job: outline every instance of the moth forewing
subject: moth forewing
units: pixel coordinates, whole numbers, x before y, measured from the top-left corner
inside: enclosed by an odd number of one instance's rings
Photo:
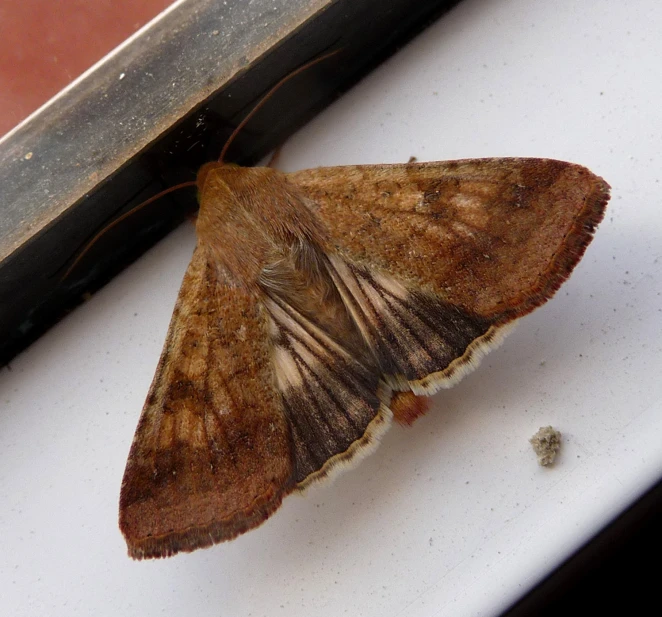
[[[545,302],[576,266],[604,213],[609,196],[608,184],[581,166],[544,159],[479,159],[433,163],[321,168],[286,174],[267,168],[245,168],[217,163],[204,166],[199,175],[198,247],[183,283],[163,353],[130,453],[120,501],[120,523],[133,557],[161,557],[230,539],[267,519],[288,492],[327,477],[372,450],[391,420],[391,397],[397,420],[407,425],[426,410],[411,394],[431,394],[472,370],[482,355],[503,338],[513,321]]]
[[[284,495],[293,485],[290,431],[280,405],[280,396],[273,382],[267,316],[245,289],[232,283],[204,245],[198,245],[184,279],[159,364],[131,447],[120,498],[120,524],[133,558],[162,557],[229,539],[259,524],[278,507]]]

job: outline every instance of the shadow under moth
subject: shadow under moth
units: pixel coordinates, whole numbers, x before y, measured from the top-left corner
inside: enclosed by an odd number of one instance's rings
[[[245,168],[221,162],[206,163],[198,173],[197,245],[182,284],[162,354],[130,451],[120,496],[120,524],[131,558],[160,558],[229,540],[263,523],[279,506],[285,496],[331,476],[374,449],[393,418],[406,425],[426,410],[423,397],[452,385],[476,367],[481,357],[501,341],[514,322],[548,300],[567,278],[584,253],[609,199],[609,184],[580,165],[546,159],[496,158],[438,162],[320,168],[285,174],[271,168]]]

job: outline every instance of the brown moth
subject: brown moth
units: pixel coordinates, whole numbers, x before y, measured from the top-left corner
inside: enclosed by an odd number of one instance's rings
[[[395,417],[406,424],[426,410],[413,395],[426,396],[451,385],[476,367],[482,355],[501,341],[513,322],[547,301],[576,266],[602,217],[609,197],[608,183],[578,165],[547,159],[497,159],[321,168],[285,174],[270,168],[245,168],[223,163],[208,163],[198,172],[199,210],[196,248],[181,288],[164,348],[130,451],[120,497],[120,525],[133,558],[163,557],[229,540],[263,522],[279,507],[283,498],[331,475],[372,450]]]
[[[501,341],[514,322],[548,300],[577,265],[603,215],[609,196],[609,184],[581,166],[553,160],[514,158],[320,168],[284,174],[270,168],[245,168],[222,162],[231,140],[280,85],[306,68],[339,52],[333,51],[303,66],[281,80],[242,121],[226,143],[218,161],[204,165],[198,173],[197,246],[182,284],[162,354],[131,448],[120,494],[120,524],[131,558],[160,558],[229,540],[267,520],[285,496],[331,476],[373,450],[393,419],[408,425],[428,409],[425,397],[452,385],[476,367],[481,357]]]

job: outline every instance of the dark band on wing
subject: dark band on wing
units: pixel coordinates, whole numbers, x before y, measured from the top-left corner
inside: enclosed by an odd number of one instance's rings
[[[273,320],[274,366],[285,413],[290,423],[295,459],[295,481],[299,483],[318,472],[334,458],[347,452],[353,444],[362,438],[388,398],[376,367],[367,367],[346,351],[339,342],[335,341],[281,299],[274,297],[265,304]]]
[[[472,315],[426,292],[409,290],[395,279],[344,261],[337,256],[330,260],[330,273],[352,315],[376,357],[382,372],[386,375],[413,381],[421,380],[428,375],[445,370],[456,359],[462,357],[473,341],[486,334],[492,324],[491,320]]]

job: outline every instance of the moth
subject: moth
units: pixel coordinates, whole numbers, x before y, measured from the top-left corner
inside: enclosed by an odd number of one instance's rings
[[[482,356],[501,341],[516,320],[547,301],[568,277],[591,240],[609,199],[609,185],[582,166],[548,159],[496,158],[438,162],[320,168],[285,174],[269,167],[245,168],[221,162],[208,163],[198,172],[197,246],[182,283],[162,355],[135,434],[121,488],[120,524],[131,558],[160,558],[230,540],[262,523],[277,510],[285,496],[336,474],[374,449],[394,418],[406,425],[426,410],[421,398],[451,386],[476,367]]]

